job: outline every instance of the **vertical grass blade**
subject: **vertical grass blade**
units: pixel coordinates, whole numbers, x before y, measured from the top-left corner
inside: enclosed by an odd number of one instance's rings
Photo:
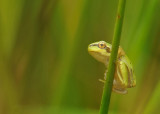
[[[143,113],[145,114],[149,113],[148,114],[156,113],[156,109],[158,109],[159,105],[160,104],[158,99],[160,99],[160,83],[158,83],[157,86],[154,91],[151,98],[150,99],[148,103],[147,103]]]
[[[119,0],[118,10],[116,22],[115,27],[113,38],[112,45],[112,49],[111,56],[109,61],[109,65],[108,69],[106,82],[105,85],[103,92],[102,100],[101,101],[100,114],[107,114],[108,112],[110,101],[111,94],[112,90],[112,86],[114,77],[115,67],[115,62],[117,58],[117,54],[120,41],[121,34],[123,21],[124,14],[125,8],[126,0]]]

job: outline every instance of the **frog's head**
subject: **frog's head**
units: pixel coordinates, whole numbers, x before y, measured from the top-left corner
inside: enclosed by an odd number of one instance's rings
[[[93,43],[88,46],[88,52],[97,60],[105,64],[107,63],[105,62],[108,62],[111,52],[111,44],[107,43],[104,41],[101,41]]]

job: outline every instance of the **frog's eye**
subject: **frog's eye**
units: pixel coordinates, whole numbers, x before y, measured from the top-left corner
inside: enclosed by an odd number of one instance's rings
[[[102,49],[106,48],[106,46],[105,42],[100,42],[98,45],[98,47]]]

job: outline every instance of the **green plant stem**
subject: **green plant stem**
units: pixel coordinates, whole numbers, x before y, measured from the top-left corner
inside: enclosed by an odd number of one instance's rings
[[[106,82],[104,87],[102,99],[101,101],[100,114],[107,114],[108,112],[110,101],[110,100],[112,89],[113,82],[115,70],[115,62],[117,58],[118,49],[120,41],[121,34],[122,28],[123,19],[124,15],[125,7],[126,0],[119,0],[118,10],[116,22],[115,27],[113,38],[112,44],[112,48],[111,57],[110,57],[108,69]]]

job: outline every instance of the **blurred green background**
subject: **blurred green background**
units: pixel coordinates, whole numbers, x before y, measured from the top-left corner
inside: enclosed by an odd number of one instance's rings
[[[87,51],[88,44],[97,41],[104,40],[111,44],[112,40],[118,2],[118,0],[13,0],[0,0],[0,114],[98,114],[100,105],[103,88],[103,83],[99,82],[98,79],[103,78],[105,70],[104,65],[98,62],[89,55]],[[159,109],[160,103],[160,15],[159,11],[160,5],[160,0],[127,0],[125,15],[121,40],[121,45],[132,62],[133,63],[138,85],[134,88],[128,89],[128,95],[121,95],[114,93],[112,93],[110,108],[110,114],[149,114],[160,113]]]

